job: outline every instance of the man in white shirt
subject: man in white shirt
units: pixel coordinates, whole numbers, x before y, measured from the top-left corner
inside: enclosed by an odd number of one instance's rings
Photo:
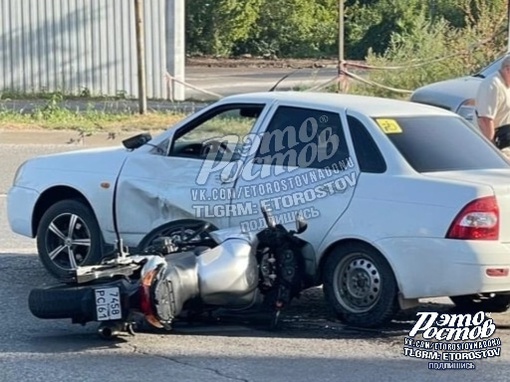
[[[478,117],[478,125],[482,133],[490,140],[494,142],[499,146],[510,145],[510,55],[507,55],[502,61],[498,71],[484,79],[480,85],[475,101],[476,105],[476,113]]]

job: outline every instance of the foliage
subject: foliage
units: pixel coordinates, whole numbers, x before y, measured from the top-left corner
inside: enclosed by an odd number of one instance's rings
[[[187,8],[187,46],[188,54],[201,54],[223,56],[247,54],[300,58],[305,57],[336,56],[338,49],[338,0],[186,0]],[[481,33],[479,20],[491,20],[486,16],[490,13],[495,20],[506,15],[506,0],[345,0],[345,17],[344,28],[346,57],[350,59],[364,59],[368,53],[381,55],[389,49],[395,49],[395,35],[406,36],[419,22],[423,28],[423,17],[432,27],[437,24],[439,28],[460,29],[473,32],[473,28]]]
[[[326,51],[334,45],[336,36],[336,15],[330,11],[334,8],[335,0],[279,0],[187,0],[187,38],[188,52],[192,54],[197,53],[211,55],[224,56],[247,53],[307,56],[314,55],[318,52]]]
[[[186,28],[187,38],[189,46],[188,51],[219,55],[229,55],[235,44],[248,38],[254,26],[258,20],[264,0],[186,0],[187,13]]]
[[[331,48],[335,45],[337,32],[336,25],[337,14],[330,11],[335,2],[334,0],[319,0],[315,1],[303,0],[265,0],[260,13],[257,25],[252,28],[251,35],[247,40],[236,49],[235,53],[269,54],[278,56],[315,57],[326,52],[330,54],[335,51]]]
[[[461,29],[453,27],[444,17],[434,21],[429,18],[423,9],[413,20],[413,24],[403,28],[401,32],[392,34],[388,48],[382,55],[370,50],[366,58],[369,65],[384,67],[395,65],[404,66],[399,70],[373,70],[369,75],[370,80],[383,85],[399,89],[412,90],[420,86],[433,82],[455,77],[472,74],[504,53],[506,46],[506,22],[503,2],[479,0],[480,1],[459,0],[459,6],[463,13],[465,27]],[[355,86],[355,92],[390,97],[395,97],[397,93],[385,89],[363,86]],[[425,61],[426,65],[415,65]]]
[[[353,56],[361,58],[370,50],[376,53],[383,53],[390,43],[392,34],[398,34],[410,29],[414,26],[416,16],[421,15],[426,8],[427,3],[421,0],[380,0],[372,3],[362,2],[356,2],[351,7],[347,8],[346,33],[349,37],[348,42],[346,47],[350,57]]]

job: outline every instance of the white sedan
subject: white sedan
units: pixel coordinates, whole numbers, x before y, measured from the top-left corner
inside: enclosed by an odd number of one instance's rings
[[[85,150],[34,158],[20,166],[8,196],[8,215],[11,228],[16,233],[36,239],[41,262],[57,278],[75,266],[97,263],[119,236],[128,247],[145,247],[160,235],[182,235],[206,221],[216,228],[238,227],[252,231],[262,228],[261,204],[270,207],[280,223],[292,229],[297,211],[308,220],[309,227],[302,237],[313,245],[316,255],[306,263],[308,286],[323,285],[325,296],[339,318],[350,324],[369,327],[387,322],[398,310],[414,306],[423,298],[448,296],[462,308],[505,311],[510,303],[510,163],[498,150],[464,119],[449,111],[409,102],[351,95],[297,92],[267,92],[227,97],[190,116],[155,138],[150,139],[136,138],[119,148]]]

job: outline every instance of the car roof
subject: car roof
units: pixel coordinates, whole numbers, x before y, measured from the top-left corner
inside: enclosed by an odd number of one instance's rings
[[[317,107],[326,107],[340,110],[346,108],[372,117],[387,116],[439,115],[457,116],[454,113],[437,107],[401,100],[369,96],[335,93],[313,92],[285,91],[278,91],[274,92],[264,92],[248,93],[233,95],[223,98],[222,101],[235,102],[259,102],[278,101],[284,103],[289,103],[300,104],[304,106]]]

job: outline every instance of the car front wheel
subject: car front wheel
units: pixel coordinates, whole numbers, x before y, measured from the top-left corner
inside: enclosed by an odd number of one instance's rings
[[[389,322],[398,311],[397,286],[393,272],[384,257],[372,247],[361,243],[350,243],[339,247],[330,255],[325,264],[324,271],[324,291],[325,297],[330,306],[339,319],[347,324],[354,326],[371,328],[381,326]]]
[[[55,203],[44,213],[39,224],[37,234],[37,246],[40,259],[45,268],[56,278],[60,279],[69,276],[70,271],[79,266],[91,265],[99,263],[102,257],[102,242],[100,229],[92,210],[81,201],[70,199]]]

